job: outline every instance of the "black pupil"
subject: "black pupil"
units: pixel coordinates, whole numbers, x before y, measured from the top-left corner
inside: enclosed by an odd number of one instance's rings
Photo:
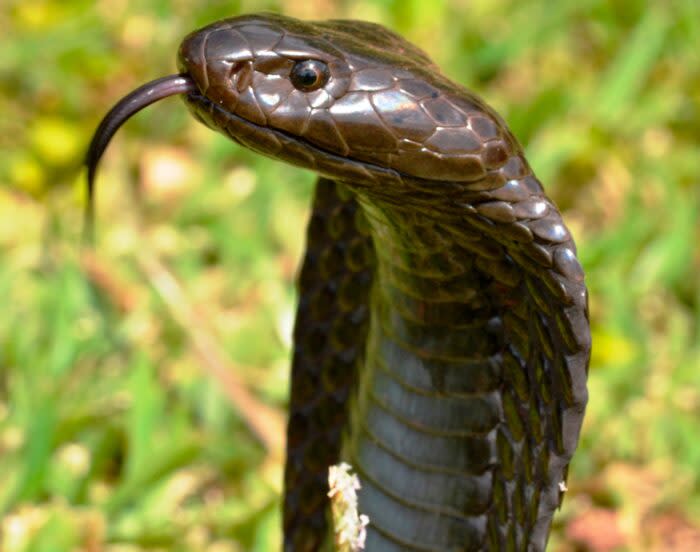
[[[328,73],[328,69],[325,63],[315,60],[306,60],[295,63],[291,73],[291,80],[293,85],[300,90],[312,90],[322,87],[327,79]]]

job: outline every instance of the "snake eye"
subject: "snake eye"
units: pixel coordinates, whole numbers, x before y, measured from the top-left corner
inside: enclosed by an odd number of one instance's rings
[[[330,76],[330,72],[328,66],[324,62],[316,60],[305,60],[296,62],[291,71],[290,75],[290,79],[295,88],[302,91],[307,92],[319,89],[327,82]]]

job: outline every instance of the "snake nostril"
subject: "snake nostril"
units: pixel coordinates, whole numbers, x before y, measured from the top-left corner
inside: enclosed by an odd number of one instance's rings
[[[244,91],[252,83],[253,70],[251,62],[247,61],[248,62],[237,62],[232,64],[229,74],[229,79],[231,84],[239,93]]]

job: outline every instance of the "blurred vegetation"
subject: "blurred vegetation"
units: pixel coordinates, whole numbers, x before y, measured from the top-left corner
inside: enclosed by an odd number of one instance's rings
[[[99,256],[87,260],[79,255],[84,175],[79,164],[98,120],[117,99],[143,82],[173,72],[176,48],[184,34],[218,18],[267,9],[305,18],[358,18],[382,22],[424,47],[447,74],[484,96],[506,119],[527,150],[531,164],[563,211],[578,241],[590,288],[594,343],[589,406],[581,447],[571,469],[569,494],[556,524],[552,550],[700,550],[700,91],[700,4],[695,0],[644,1],[392,0],[235,1],[5,0],[0,8],[0,289],[5,300],[0,327],[0,549],[5,552],[181,550],[219,552],[279,549],[280,442],[254,424],[268,417],[274,429],[285,412],[295,269],[300,258],[313,176],[245,152],[192,120],[176,98],[136,116],[118,135],[107,154],[99,180]],[[244,416],[237,409],[240,386],[253,398]]]

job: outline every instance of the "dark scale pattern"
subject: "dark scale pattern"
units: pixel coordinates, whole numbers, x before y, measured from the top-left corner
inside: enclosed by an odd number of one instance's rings
[[[364,344],[369,322],[368,300],[374,266],[374,257],[370,235],[362,233],[363,215],[354,199],[341,185],[321,178],[316,186],[312,215],[307,229],[307,248],[299,278],[300,300],[294,330],[294,353],[291,376],[291,396],[285,480],[284,526],[286,538],[285,549],[296,552],[317,551],[327,532],[326,516],[328,484],[328,466],[339,463],[342,432],[347,424],[346,403],[356,381],[357,373],[364,356]]]
[[[586,290],[574,243],[555,206],[548,200],[506,125],[494,111],[472,93],[445,78],[422,51],[378,25],[345,21],[303,22],[277,15],[255,15],[220,21],[185,38],[178,54],[183,75],[169,80],[198,119],[245,147],[282,161],[316,171],[321,177],[309,230],[309,244],[300,279],[300,303],[295,332],[284,521],[286,550],[316,551],[329,534],[325,516],[327,467],[341,459],[349,459],[362,477],[361,509],[370,516],[367,551],[543,550],[571,458],[577,444],[587,396],[586,382],[590,345]],[[299,60],[312,60],[329,77],[319,89],[299,90],[289,75]],[[118,108],[133,112],[128,97]]]
[[[308,250],[301,276],[292,376],[284,520],[286,551],[317,551],[328,538],[326,482],[328,465],[349,458],[361,476],[360,509],[370,515],[367,551],[543,550],[577,442],[587,398],[586,381],[590,347],[586,292],[573,241],[555,206],[545,196],[517,144],[499,116],[474,95],[444,78],[422,52],[379,26],[354,22],[305,23],[269,14],[224,20],[189,36],[179,50],[182,73],[148,83],[122,99],[102,121],[87,153],[89,187],[102,152],[118,127],[135,112],[162,97],[181,93],[196,118],[252,150],[321,173],[309,231]],[[300,60],[313,61],[324,76],[319,88],[298,90],[289,74]]]
[[[576,442],[586,397],[585,380],[589,346],[583,273],[575,257],[575,247],[554,206],[545,198],[539,184],[528,173],[496,190],[481,192],[455,213],[453,198],[431,199],[429,210],[413,203],[388,207],[367,193],[359,196],[376,240],[377,264],[366,365],[360,376],[358,398],[353,404],[352,433],[344,452],[361,475],[364,487],[360,508],[371,517],[367,550],[542,550]]]

